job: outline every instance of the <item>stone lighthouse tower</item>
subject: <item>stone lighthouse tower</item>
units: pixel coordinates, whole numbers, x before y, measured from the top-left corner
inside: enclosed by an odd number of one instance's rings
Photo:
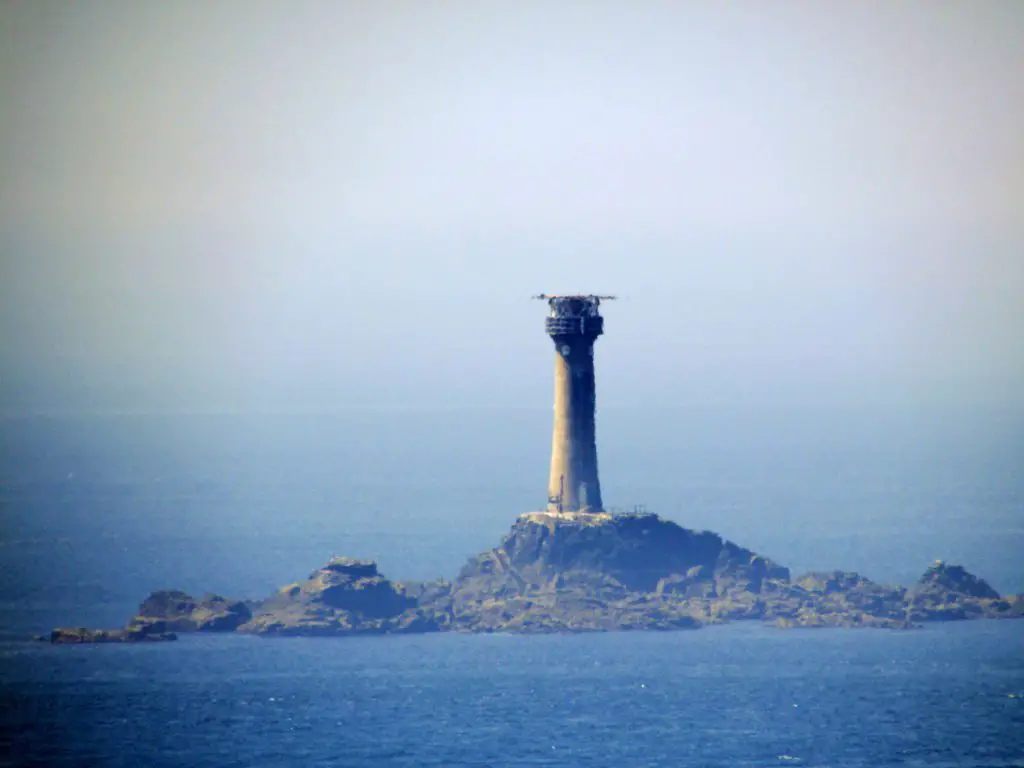
[[[599,313],[600,302],[615,297],[592,295],[541,295],[534,298],[548,301],[550,309],[544,328],[555,344],[554,373],[554,420],[547,508],[549,512],[602,512],[603,508],[598,472],[595,425],[595,392],[594,343],[603,332],[603,318]]]

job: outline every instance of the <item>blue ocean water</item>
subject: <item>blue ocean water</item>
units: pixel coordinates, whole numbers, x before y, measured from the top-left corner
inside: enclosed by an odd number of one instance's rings
[[[276,640],[229,636],[192,636],[168,645],[70,647],[9,643],[0,648],[3,706],[0,765],[225,766],[824,766],[835,768],[902,766],[1024,766],[1024,622],[975,622],[904,632],[852,630],[786,631],[746,624],[683,632],[565,636],[435,635],[411,637]]]
[[[680,633],[553,637],[441,636],[274,641],[241,637],[186,637],[174,645],[55,648],[24,639],[56,625],[120,626],[147,592],[164,587],[256,598],[304,575],[336,553],[375,558],[392,579],[452,577],[468,556],[494,545],[518,513],[541,506],[545,490],[550,411],[374,410],[308,415],[160,415],[42,416],[4,419],[0,433],[0,691],[3,700],[1,757],[12,765],[667,765],[1024,766],[1024,621],[935,626],[912,632],[853,631],[789,632],[745,624]],[[815,568],[855,569],[879,581],[910,583],[936,557],[963,564],[1004,592],[1024,591],[1024,429],[1014,422],[950,424],[947,419],[793,418],[782,415],[612,409],[599,413],[599,448],[605,502],[626,507],[639,503],[689,527],[711,529],[799,571]]]

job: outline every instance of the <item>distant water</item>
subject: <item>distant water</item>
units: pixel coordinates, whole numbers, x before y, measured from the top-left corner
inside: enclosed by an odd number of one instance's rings
[[[0,644],[0,678],[5,706],[0,711],[0,765],[105,766],[597,766],[789,766],[838,768],[1024,766],[1024,622],[973,622],[906,632],[859,630],[782,631],[748,623],[688,632],[560,636],[436,635],[412,637],[329,639],[268,639],[228,636],[192,636],[167,645],[68,647],[14,643]]]

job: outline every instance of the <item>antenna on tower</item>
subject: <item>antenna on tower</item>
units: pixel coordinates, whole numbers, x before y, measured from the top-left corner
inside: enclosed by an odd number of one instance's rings
[[[603,301],[606,300],[614,300],[619,297],[612,295],[584,294],[548,294],[542,293],[530,297],[531,299],[538,300],[564,299],[593,300]]]

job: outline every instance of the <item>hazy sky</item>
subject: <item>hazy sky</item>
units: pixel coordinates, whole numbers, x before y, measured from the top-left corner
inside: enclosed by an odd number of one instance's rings
[[[1024,4],[1017,2],[442,2],[27,2],[0,4],[0,405],[11,411],[57,408],[316,408],[361,405],[545,405],[550,401],[550,342],[542,335],[544,306],[526,299],[541,291],[602,291],[623,295],[606,313],[608,334],[598,347],[601,404],[930,401],[1019,407],[1024,378]]]

